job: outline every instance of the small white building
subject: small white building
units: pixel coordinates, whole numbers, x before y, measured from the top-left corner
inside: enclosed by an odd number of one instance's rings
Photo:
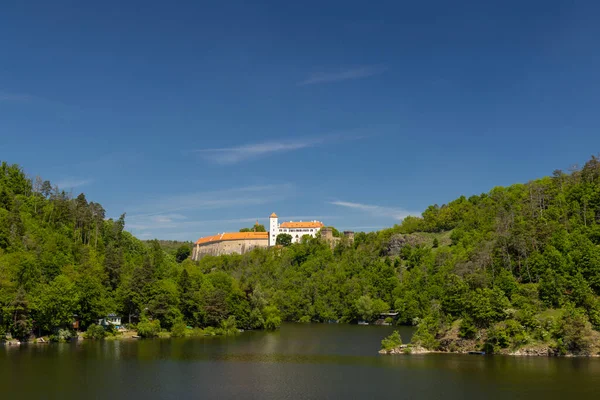
[[[111,325],[115,326],[118,330],[121,326],[121,317],[120,317],[115,314],[112,313],[107,315],[107,317],[99,320],[98,324],[104,327]]]
[[[315,221],[300,221],[296,222],[290,221],[279,224],[278,217],[275,213],[272,213],[269,218],[269,246],[274,246],[276,243],[276,239],[279,234],[284,233],[288,234],[292,236],[292,243],[297,243],[301,241],[302,236],[307,235],[312,237],[316,237],[316,234],[325,226],[322,222],[314,220]]]

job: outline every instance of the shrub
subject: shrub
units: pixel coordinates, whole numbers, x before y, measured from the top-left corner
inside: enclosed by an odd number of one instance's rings
[[[233,335],[238,333],[238,331],[235,317],[234,316],[230,316],[225,320],[221,321],[221,326],[220,333],[217,334],[228,335]]]
[[[49,337],[50,341],[57,342],[66,342],[70,340],[73,336],[73,334],[70,330],[66,329],[59,329],[57,332]]]
[[[440,321],[436,320],[438,319],[432,315],[428,315],[419,321],[417,329],[412,338],[412,344],[419,345],[429,350],[435,350],[439,348],[439,342],[436,338],[437,333],[440,327]]]
[[[473,322],[472,318],[465,316],[460,322],[458,336],[465,339],[474,339],[477,333],[477,329]]]
[[[186,324],[182,321],[181,321],[174,323],[171,329],[171,337],[185,337],[187,333],[187,328]]]
[[[402,340],[400,335],[398,331],[394,331],[392,334],[385,338],[381,341],[381,346],[383,350],[389,351],[402,345]]]
[[[274,330],[278,328],[281,324],[281,318],[279,314],[279,310],[274,306],[267,306],[263,311],[266,317],[265,325],[265,329],[270,330]]]
[[[250,314],[250,328],[253,329],[262,329],[264,326],[265,322],[262,314],[260,310],[260,309],[256,308],[253,308]]]
[[[150,338],[157,337],[161,329],[159,320],[147,321],[149,320],[142,320],[137,326],[137,331],[139,336],[143,338]]]
[[[584,312],[570,305],[564,310],[554,334],[558,337],[559,343],[565,346],[563,347],[574,354],[589,354],[592,343],[592,327]]]
[[[85,333],[85,338],[87,339],[96,340],[100,340],[105,338],[107,334],[105,330],[101,325],[93,324],[88,327],[86,332]]]
[[[193,337],[197,337],[204,336],[206,335],[205,330],[201,329],[203,328],[197,328],[197,327],[188,331],[188,336]]]
[[[305,315],[300,318],[298,322],[303,323],[310,323],[311,321],[311,317],[307,315]]]
[[[497,346],[501,348],[505,348],[509,346],[510,342],[510,338],[504,326],[499,324],[493,327],[489,328],[488,335],[486,343],[491,344],[494,348]]]
[[[207,327],[203,330],[205,336],[212,336],[221,335],[222,333],[221,329],[216,328],[211,326]]]

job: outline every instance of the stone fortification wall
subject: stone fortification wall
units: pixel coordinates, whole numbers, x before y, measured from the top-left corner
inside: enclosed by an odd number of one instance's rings
[[[321,229],[321,239],[325,241],[330,244],[331,248],[334,248],[342,239],[342,238],[333,236],[333,232],[331,228],[326,227]],[[354,243],[354,231],[344,231],[343,235],[343,240],[344,240],[348,243]]]
[[[268,238],[263,239],[248,239],[232,240],[212,242],[195,246],[192,259],[196,261],[207,255],[211,255],[216,256],[235,253],[242,254],[248,252],[257,247],[268,247]]]

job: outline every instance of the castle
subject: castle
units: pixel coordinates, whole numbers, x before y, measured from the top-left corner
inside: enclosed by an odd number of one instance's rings
[[[321,232],[321,237],[333,246],[341,239],[332,236],[332,228],[325,228],[323,223],[315,220],[311,221],[301,221],[295,222],[291,221],[280,223],[276,214],[272,213],[269,218],[269,227],[268,232],[233,232],[223,233],[198,239],[195,243],[191,258],[196,261],[207,255],[213,255],[215,256],[234,253],[243,254],[257,247],[270,247],[276,245],[277,236],[282,233],[289,234],[292,238],[292,243],[299,243],[304,235],[308,235],[312,237],[316,237],[318,232]],[[354,237],[353,232],[348,231],[343,233],[348,240],[353,241]]]

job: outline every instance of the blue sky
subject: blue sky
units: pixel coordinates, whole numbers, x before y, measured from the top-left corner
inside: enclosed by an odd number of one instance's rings
[[[90,199],[101,203],[112,218],[126,211],[128,229],[141,238],[190,239],[251,225],[254,219],[264,223],[273,210],[285,220],[317,219],[341,229],[372,230],[386,227],[433,204],[550,174],[556,168],[566,169],[600,151],[600,3],[593,1],[403,2],[268,2],[128,1],[128,2],[3,1],[0,17],[0,159],[21,164],[31,176],[40,175],[76,195],[83,190]]]

